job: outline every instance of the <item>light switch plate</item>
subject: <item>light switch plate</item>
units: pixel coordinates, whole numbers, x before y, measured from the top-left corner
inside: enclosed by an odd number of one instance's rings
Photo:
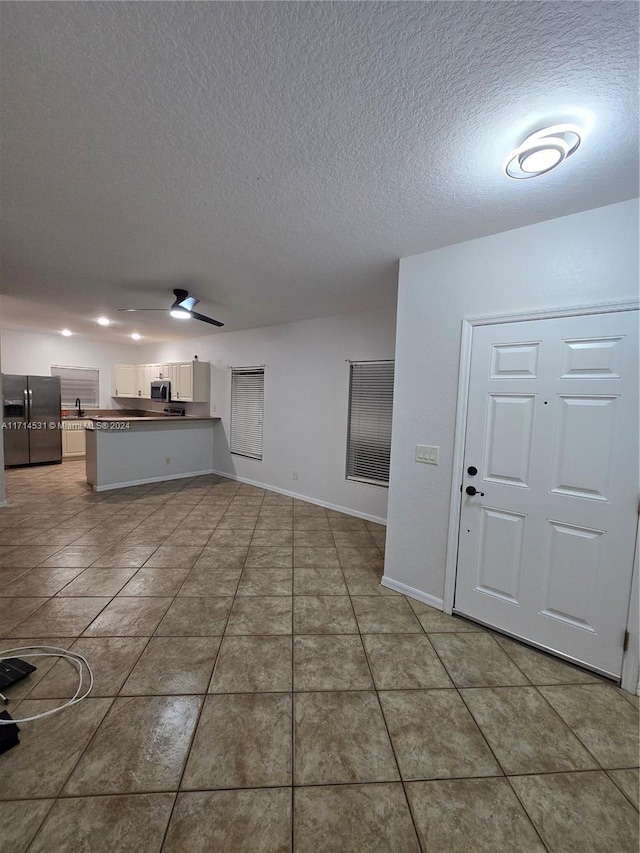
[[[435,446],[416,445],[415,457],[415,461],[427,464],[438,465],[439,461],[439,447]]]

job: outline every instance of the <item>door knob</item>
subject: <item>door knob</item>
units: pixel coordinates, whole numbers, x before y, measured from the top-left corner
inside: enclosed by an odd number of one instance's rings
[[[471,485],[466,487],[466,494],[470,496],[474,496],[477,495],[484,496],[484,493],[477,490],[474,486]]]

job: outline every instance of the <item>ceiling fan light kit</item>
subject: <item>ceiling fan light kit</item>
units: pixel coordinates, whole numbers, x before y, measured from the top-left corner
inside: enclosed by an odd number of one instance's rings
[[[581,143],[582,129],[573,124],[558,124],[537,131],[529,135],[509,156],[505,165],[505,172],[511,178],[521,180],[539,176],[548,172],[557,167],[575,153]]]
[[[195,319],[219,327],[223,327],[223,323],[194,311],[193,308],[198,304],[199,300],[189,294],[187,290],[177,288],[173,290],[175,300],[169,308],[135,308],[117,309],[124,312],[145,311],[168,311],[171,316],[177,319]]]

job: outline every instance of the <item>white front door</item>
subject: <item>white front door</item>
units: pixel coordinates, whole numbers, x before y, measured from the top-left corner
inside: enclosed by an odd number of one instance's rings
[[[455,603],[454,610],[613,677],[620,677],[631,583],[638,508],[638,311],[477,326],[473,332]]]

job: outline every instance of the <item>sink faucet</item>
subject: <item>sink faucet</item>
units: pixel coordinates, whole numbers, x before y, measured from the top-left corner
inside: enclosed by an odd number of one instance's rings
[[[82,409],[81,408],[81,402],[80,398],[76,398],[74,406],[75,405],[77,408],[77,415],[78,417],[82,417],[84,413]]]

